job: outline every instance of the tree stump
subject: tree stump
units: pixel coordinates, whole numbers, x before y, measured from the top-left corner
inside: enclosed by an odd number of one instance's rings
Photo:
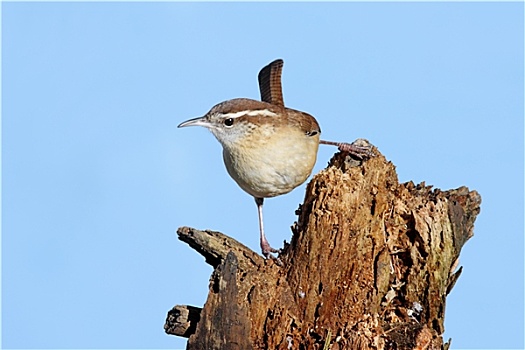
[[[375,150],[377,156],[365,161],[356,161],[343,152],[337,153],[331,160],[327,168],[313,177],[307,188],[304,202],[298,210],[298,221],[292,226],[293,236],[290,244],[286,244],[280,257],[284,266],[279,266],[272,260],[267,260],[233,239],[221,233],[183,227],[178,230],[179,238],[205,257],[214,268],[210,281],[208,300],[202,309],[178,305],[168,314],[165,329],[168,333],[188,337],[187,349],[440,349],[447,349],[451,343],[443,343],[445,300],[463,269],[457,268],[461,248],[473,234],[474,221],[480,210],[481,196],[465,187],[445,191],[410,182],[399,184],[394,165]]]

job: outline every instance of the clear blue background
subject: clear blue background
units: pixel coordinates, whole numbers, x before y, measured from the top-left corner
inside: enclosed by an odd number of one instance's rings
[[[175,229],[183,225],[221,230],[258,251],[257,211],[252,198],[240,190],[223,169],[220,146],[204,128],[176,129],[181,121],[204,114],[217,102],[236,97],[259,98],[257,76],[259,69],[277,57],[285,60],[283,82],[286,105],[312,113],[322,126],[324,140],[351,141],[362,136],[370,140],[396,165],[400,181],[425,182],[445,190],[465,185],[482,193],[482,211],[475,223],[475,234],[461,252],[462,275],[447,301],[445,338],[453,337],[452,348],[523,348],[524,269],[523,184],[523,39],[523,3],[8,3],[2,3],[2,327],[4,348],[184,348],[185,339],[164,335],[163,325],[167,311],[176,304],[204,305],[211,269],[197,253],[176,239]],[[265,201],[265,223],[270,242],[276,245],[291,238],[290,226],[296,218],[294,212],[305,195],[303,185],[288,195]],[[314,173],[323,168],[336,149],[323,146]]]

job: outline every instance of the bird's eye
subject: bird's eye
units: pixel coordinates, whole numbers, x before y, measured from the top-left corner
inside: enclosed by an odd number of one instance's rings
[[[228,118],[224,120],[224,125],[227,127],[231,127],[234,123],[234,119],[232,118]]]

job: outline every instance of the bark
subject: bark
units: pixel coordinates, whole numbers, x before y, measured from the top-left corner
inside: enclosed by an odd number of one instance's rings
[[[169,314],[165,328],[168,333],[189,337],[187,349],[445,349],[450,345],[443,343],[445,304],[446,298],[463,269],[457,267],[462,246],[473,234],[474,221],[480,210],[481,196],[465,187],[445,191],[410,182],[399,185],[394,165],[380,154],[363,162],[355,161],[343,152],[335,155],[326,169],[315,175],[307,187],[304,203],[298,210],[298,220],[292,227],[293,237],[280,256],[284,266],[279,266],[272,260],[267,260],[231,238],[220,233],[183,227],[178,230],[179,238],[198,251],[215,269],[211,277],[208,298],[202,310],[195,309],[199,317],[191,331],[180,329],[176,332],[177,318]],[[181,317],[178,324],[190,324]]]

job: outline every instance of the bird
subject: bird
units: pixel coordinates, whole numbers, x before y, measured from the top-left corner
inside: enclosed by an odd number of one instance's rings
[[[222,155],[227,172],[240,188],[253,197],[257,206],[259,225],[259,241],[262,254],[265,258],[273,258],[281,262],[271,254],[281,252],[273,247],[269,244],[264,231],[263,218],[263,207],[264,199],[274,197],[288,193],[305,182],[310,175],[316,162],[319,144],[336,145],[340,150],[348,152],[361,160],[370,156],[370,150],[367,146],[321,140],[321,129],[316,119],[311,115],[305,112],[285,107],[282,91],[281,78],[284,61],[278,58],[259,70],[258,78],[261,101],[245,98],[235,98],[216,104],[203,116],[182,122],[178,127],[197,126],[207,127],[223,147]]]

